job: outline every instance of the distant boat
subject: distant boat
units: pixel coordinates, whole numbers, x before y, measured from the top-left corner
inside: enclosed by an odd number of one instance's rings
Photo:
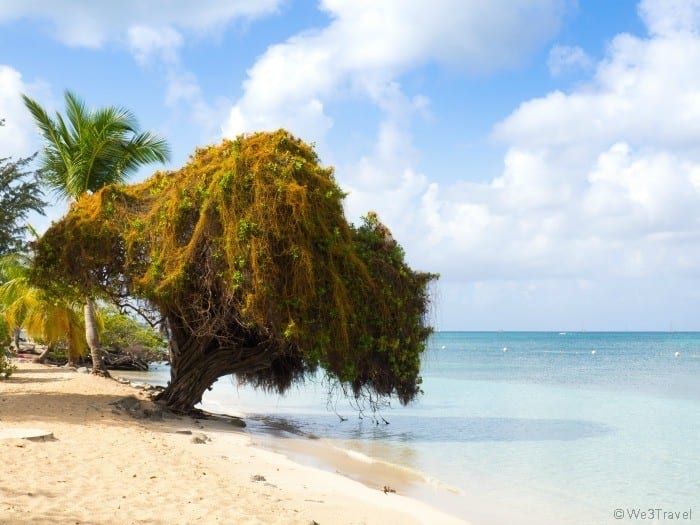
[[[559,335],[567,335],[567,333],[565,332],[559,332],[558,336]]]

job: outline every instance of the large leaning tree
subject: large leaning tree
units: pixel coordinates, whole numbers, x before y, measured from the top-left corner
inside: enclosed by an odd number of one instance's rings
[[[36,278],[40,280],[60,279],[88,294],[109,298],[135,297],[146,301],[164,317],[170,338],[171,381],[159,398],[172,410],[187,412],[200,401],[204,392],[221,376],[235,374],[242,382],[281,392],[319,368],[357,396],[374,399],[395,395],[404,404],[419,394],[421,356],[431,329],[425,323],[429,304],[428,285],[436,275],[414,271],[405,263],[403,250],[372,212],[356,227],[347,222],[342,207],[343,193],[334,180],[332,168],[322,168],[313,149],[283,130],[272,133],[258,133],[197,150],[187,165],[175,172],[159,172],[143,183],[130,186],[109,186],[78,201],[61,221],[53,225],[36,245]]]

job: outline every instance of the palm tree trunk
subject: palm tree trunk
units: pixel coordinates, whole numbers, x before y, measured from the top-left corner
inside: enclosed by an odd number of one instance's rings
[[[105,377],[110,377],[109,373],[106,368],[103,362],[102,357],[95,317],[95,309],[93,300],[86,296],[86,303],[84,307],[85,326],[86,334],[86,339],[91,352],[91,356],[93,365],[92,370],[93,374]]]
[[[13,330],[13,342],[15,349],[15,351],[19,353],[20,349],[20,339],[21,331],[20,327],[14,327]]]
[[[65,353],[66,354],[67,362],[65,366],[71,368],[77,368],[79,356],[74,349],[71,343],[73,339],[72,335],[73,327],[68,323],[67,330],[67,340],[68,342]]]

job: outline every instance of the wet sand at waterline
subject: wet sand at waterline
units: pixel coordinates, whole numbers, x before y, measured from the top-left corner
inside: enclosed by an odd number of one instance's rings
[[[418,501],[396,494],[389,494],[339,475],[296,463],[282,455],[253,445],[249,434],[229,423],[168,416],[159,421],[150,418],[136,419],[121,401],[128,396],[140,399],[140,407],[150,407],[145,393],[124,384],[64,369],[21,362],[17,371],[8,380],[0,381],[0,457],[2,461],[0,480],[0,520],[4,523],[72,523],[76,524],[149,523],[177,524],[192,523],[353,523],[463,523]],[[18,439],[22,429],[43,429],[51,436],[37,440]],[[387,482],[375,479],[376,487]]]

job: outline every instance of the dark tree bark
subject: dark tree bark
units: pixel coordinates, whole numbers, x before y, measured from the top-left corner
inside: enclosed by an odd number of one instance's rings
[[[234,346],[222,345],[214,338],[199,338],[188,335],[186,330],[178,329],[177,324],[168,318],[168,328],[170,343],[171,379],[166,389],[157,396],[156,400],[166,405],[168,409],[180,413],[188,413],[201,401],[204,394],[218,378],[238,373],[250,373],[269,367],[276,353],[267,342],[254,346]]]

